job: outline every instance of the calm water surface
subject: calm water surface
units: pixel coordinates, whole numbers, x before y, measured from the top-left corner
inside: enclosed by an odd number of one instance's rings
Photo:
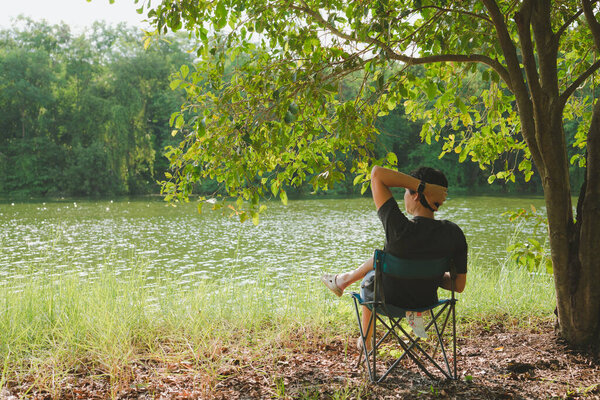
[[[199,215],[194,204],[168,208],[160,199],[141,198],[121,201],[66,201],[39,203],[0,203],[0,284],[6,285],[14,278],[33,275],[55,276],[68,272],[91,277],[110,266],[118,274],[141,264],[151,276],[167,273],[177,276],[181,283],[193,285],[203,279],[220,275],[233,276],[241,282],[251,281],[259,274],[282,276],[306,272],[314,275],[324,270],[337,271],[355,266],[371,255],[374,249],[383,246],[383,231],[371,199],[338,199],[290,201],[287,207],[273,201],[262,216],[258,227],[248,222],[241,224],[237,220],[209,210]],[[456,222],[463,228],[469,244],[471,257],[490,259],[504,259],[508,242],[516,227],[501,213],[519,208],[529,208],[531,204],[543,212],[543,198],[453,197],[446,202],[438,217]],[[521,231],[532,232],[532,226],[520,226]]]

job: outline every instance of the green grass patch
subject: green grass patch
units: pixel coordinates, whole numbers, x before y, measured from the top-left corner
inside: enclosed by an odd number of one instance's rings
[[[549,317],[553,312],[556,303],[553,277],[542,270],[531,272],[524,267],[516,265],[514,261],[509,259],[491,262],[485,262],[476,258],[470,264],[466,288],[458,297],[460,301],[458,311],[461,316],[478,320],[500,315],[508,315],[515,318],[542,317]]]
[[[132,260],[127,272],[105,269],[92,276],[81,277],[76,274],[34,274],[13,279],[0,288],[0,355],[1,359],[0,388],[9,381],[28,380],[32,387],[59,395],[61,378],[71,375],[82,375],[107,377],[116,393],[140,363],[186,361],[206,374],[208,388],[219,381],[219,368],[234,354],[248,361],[262,363],[274,362],[282,355],[340,336],[353,337],[357,332],[353,307],[348,295],[338,299],[322,285],[317,276],[296,276],[275,279],[266,275],[255,277],[252,281],[240,282],[234,277],[223,279],[202,278],[184,285],[178,276],[147,276],[144,262]],[[476,260],[471,263],[466,290],[459,296],[457,315],[464,322],[482,322],[504,314],[527,322],[531,318],[545,318],[551,315],[555,304],[553,279],[545,274],[535,274],[506,263],[486,263]]]

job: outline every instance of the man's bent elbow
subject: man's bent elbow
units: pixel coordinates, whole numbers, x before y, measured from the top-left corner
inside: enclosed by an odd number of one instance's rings
[[[466,274],[458,274],[455,280],[455,286],[454,291],[458,293],[462,293],[464,290],[466,286]]]

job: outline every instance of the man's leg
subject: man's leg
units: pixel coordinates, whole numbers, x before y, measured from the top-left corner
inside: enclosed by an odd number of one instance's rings
[[[324,274],[321,278],[324,284],[338,296],[341,296],[346,287],[364,278],[367,273],[373,269],[373,258],[371,257],[355,270],[337,275],[331,274]]]
[[[369,352],[372,347],[372,341],[373,323],[371,323],[372,313],[370,309],[365,306],[362,306],[362,322],[361,320],[363,334],[365,337],[366,348]],[[359,349],[362,344],[361,340],[359,343]],[[367,330],[368,327],[368,332]]]
[[[373,257],[371,257],[363,263],[363,264],[353,271],[337,275],[336,280],[336,284],[343,290],[350,285],[364,278],[367,273],[373,269]]]

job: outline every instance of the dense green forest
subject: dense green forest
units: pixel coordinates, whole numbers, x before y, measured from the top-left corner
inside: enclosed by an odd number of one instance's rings
[[[156,182],[163,179],[169,163],[164,156],[166,146],[177,144],[180,139],[171,137],[170,116],[184,102],[184,93],[170,89],[170,76],[184,64],[193,65],[193,55],[186,51],[190,42],[187,36],[167,36],[166,40],[155,41],[145,50],[143,32],[123,25],[112,26],[96,23],[82,33],[74,34],[67,25],[52,25],[27,19],[18,19],[12,29],[0,31],[0,168],[0,196],[4,198],[36,197],[128,195],[158,193],[160,189]],[[477,165],[469,162],[459,163],[457,154],[451,153],[439,158],[442,149],[439,143],[423,144],[419,136],[420,124],[407,118],[401,106],[377,122],[380,133],[375,148],[378,156],[383,157],[391,151],[397,154],[399,169],[406,170],[425,163],[445,171],[455,191],[483,193],[498,192],[539,193],[541,189],[536,176],[529,182],[487,184],[488,171],[481,171]],[[348,176],[344,184],[332,188],[331,193],[339,195],[358,194],[361,188],[353,186],[353,176]],[[360,83],[349,78],[341,84],[340,95],[355,90]],[[206,182],[196,191],[205,193],[219,190],[216,182]],[[288,190],[291,196],[307,195],[312,189],[308,186]],[[573,168],[574,185],[579,183],[578,171]],[[575,125],[567,136],[570,141],[574,140]],[[498,160],[503,163],[515,160]]]
[[[144,51],[142,31],[121,25],[109,26],[97,23],[81,34],[73,34],[67,25],[52,25],[21,18],[13,29],[0,32],[0,190],[3,196],[76,196],[157,193],[156,177],[168,167],[168,162],[162,155],[164,147],[174,141],[168,128],[169,115],[181,105],[182,95],[169,89],[169,76],[184,63],[191,63],[191,57],[184,49],[185,42],[174,37],[156,43]]]

